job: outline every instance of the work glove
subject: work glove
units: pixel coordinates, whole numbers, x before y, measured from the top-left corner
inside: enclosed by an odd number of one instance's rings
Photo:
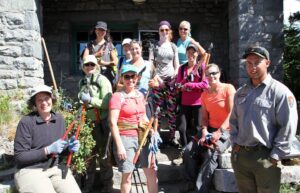
[[[60,139],[58,139],[58,140],[54,142],[50,145],[46,147],[47,153],[50,154],[60,154],[67,146],[68,142],[64,140]]]
[[[89,93],[87,93],[83,92],[81,95],[81,100],[85,103],[89,104],[91,101],[91,97]]]
[[[79,148],[80,148],[80,144],[79,140],[75,140],[75,136],[72,136],[70,140],[69,139],[69,143],[68,148],[70,152],[76,152],[74,153],[78,152]]]
[[[212,137],[213,137],[212,133],[208,133],[205,137],[205,142],[207,145],[211,145],[212,143]]]
[[[151,137],[149,147],[150,152],[154,153],[155,155],[159,150],[159,145],[163,142],[158,132],[154,132],[152,136]]]

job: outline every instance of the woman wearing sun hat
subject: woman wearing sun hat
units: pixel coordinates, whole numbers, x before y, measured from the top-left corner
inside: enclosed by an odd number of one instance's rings
[[[14,152],[17,169],[14,178],[17,190],[21,193],[29,192],[40,193],[81,193],[81,192],[70,170],[68,171],[65,179],[62,179],[62,170],[60,166],[61,156],[62,152],[68,151],[77,152],[79,149],[79,142],[78,140],[67,142],[69,141],[61,139],[65,132],[65,123],[63,117],[59,114],[52,111],[53,106],[56,102],[56,100],[52,93],[52,89],[44,84],[33,88],[31,91],[30,97],[27,103],[31,112],[23,117],[18,124],[14,144]]]
[[[108,124],[108,106],[110,98],[112,94],[112,89],[111,85],[109,81],[106,77],[99,73],[96,67],[98,65],[96,57],[93,55],[89,55],[85,57],[82,65],[82,69],[85,75],[85,77],[80,80],[79,85],[79,90],[78,97],[81,101],[81,102],[86,104],[87,110],[86,117],[92,121],[93,128],[92,133],[93,137],[96,142],[96,147],[94,148],[92,158],[89,163],[87,174],[87,178],[84,191],[88,191],[93,187],[96,168],[96,158],[100,167],[100,180],[96,183],[101,185],[101,192],[108,192],[112,189],[112,185],[113,171],[111,165],[107,159],[102,159],[105,154],[106,145],[108,138],[110,130]]]

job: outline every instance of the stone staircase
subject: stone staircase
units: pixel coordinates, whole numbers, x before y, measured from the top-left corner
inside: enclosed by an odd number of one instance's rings
[[[188,191],[188,182],[185,181],[184,176],[183,165],[173,165],[171,161],[176,158],[179,154],[180,150],[176,148],[168,146],[160,151],[157,155],[158,163],[159,193],[194,193]],[[214,190],[212,190],[212,193],[238,192],[234,176],[233,170],[231,169],[230,154],[229,150],[221,155],[218,160],[219,162],[219,166],[215,172],[213,181],[214,185]],[[300,183],[300,165],[295,166],[282,166],[282,175],[281,182],[284,183],[292,183],[290,182]],[[0,171],[0,193],[6,193],[10,188],[14,188],[13,177],[14,172],[16,168],[12,168],[4,171]],[[136,174],[136,177],[138,184],[136,188],[135,184],[133,179],[132,189],[131,193],[141,193],[143,192],[141,187],[143,187],[145,193],[147,193],[146,180],[145,176],[142,169],[139,169],[139,173],[141,177],[141,182],[140,184]],[[112,193],[116,193],[120,192],[120,185],[121,173],[117,171],[117,168],[114,168],[114,184]]]

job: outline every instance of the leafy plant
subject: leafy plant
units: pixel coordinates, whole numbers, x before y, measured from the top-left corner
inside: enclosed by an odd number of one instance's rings
[[[86,119],[80,130],[79,139],[80,143],[80,147],[79,151],[75,154],[73,154],[71,168],[75,174],[84,174],[87,168],[87,166],[92,158],[92,151],[96,144],[95,140],[93,139],[92,132],[93,125],[90,121]],[[67,126],[68,125],[72,122],[77,115],[75,115],[75,111],[71,112],[73,113],[65,113],[65,118]],[[73,129],[71,133],[69,134],[69,138],[73,135],[75,135],[76,129]],[[78,123],[73,128],[77,128]]]
[[[2,125],[10,123],[13,119],[13,117],[11,111],[12,111],[11,106],[9,102],[10,101],[10,97],[8,96],[0,95],[0,115],[1,113],[0,120],[0,125]]]
[[[300,191],[300,184],[292,183],[288,183],[290,184],[281,184],[280,191],[280,193],[299,193]]]

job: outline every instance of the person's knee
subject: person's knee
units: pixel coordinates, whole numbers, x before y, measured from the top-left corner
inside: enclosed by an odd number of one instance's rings
[[[130,184],[131,183],[131,179],[132,173],[123,173],[122,176],[122,183],[125,184]]]

